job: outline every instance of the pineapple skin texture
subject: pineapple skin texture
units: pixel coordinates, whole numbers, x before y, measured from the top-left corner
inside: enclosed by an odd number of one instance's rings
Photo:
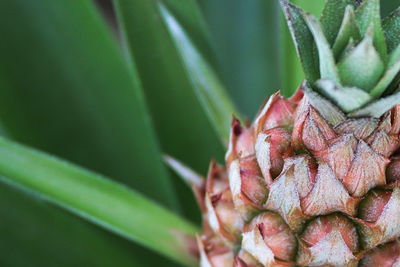
[[[203,185],[194,188],[203,216],[203,233],[197,239],[201,267],[248,267],[265,266],[270,267],[293,266],[344,266],[383,267],[400,266],[400,159],[399,147],[400,119],[400,104],[394,107],[379,119],[367,118],[348,118],[328,101],[304,94],[301,86],[296,95],[286,100],[276,93],[264,104],[253,123],[242,126],[238,120],[233,118],[229,147],[226,156],[226,168],[211,162],[207,180]]]

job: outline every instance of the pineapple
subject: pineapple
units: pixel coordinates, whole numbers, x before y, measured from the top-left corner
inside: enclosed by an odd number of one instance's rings
[[[288,2],[280,1],[302,63],[306,79],[292,98],[286,99],[276,93],[266,101],[252,124],[233,119],[228,150],[226,154],[226,168],[212,161],[206,182],[186,170],[194,189],[204,217],[203,234],[197,237],[201,266],[214,267],[234,266],[239,267],[274,266],[400,266],[400,158],[398,151],[400,144],[400,95],[398,91],[400,64],[399,28],[390,16],[382,22],[380,18],[380,4],[378,0],[328,0],[320,20]],[[178,164],[170,159],[171,165]]]

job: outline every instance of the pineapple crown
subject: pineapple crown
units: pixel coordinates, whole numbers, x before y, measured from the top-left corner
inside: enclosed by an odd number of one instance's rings
[[[333,102],[349,117],[379,117],[400,101],[400,92],[399,88],[400,78],[400,8],[381,21],[379,0],[327,0],[320,20],[285,0],[280,1],[293,38],[306,78],[306,93],[314,91]]]

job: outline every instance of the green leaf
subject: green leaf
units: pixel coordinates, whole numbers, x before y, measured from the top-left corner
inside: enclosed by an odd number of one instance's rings
[[[331,125],[335,126],[337,125],[346,119],[346,117],[341,110],[339,110],[337,106],[334,105],[329,101],[316,92],[311,89],[309,83],[305,81],[302,86],[303,89],[307,98],[310,102],[312,106],[316,108],[320,113]]]
[[[134,61],[140,76],[151,115],[153,119],[156,132],[163,151],[178,158],[182,158],[196,170],[202,173],[206,173],[211,157],[215,157],[222,162],[224,157],[224,149],[217,134],[205,113],[184,67],[175,45],[161,17],[157,0],[114,0],[120,26],[122,31],[121,35],[128,61]],[[201,25],[194,27],[193,22],[201,22],[196,1],[192,0],[183,1],[175,0],[162,1],[174,11],[174,15],[182,20],[186,31],[194,38],[203,32]],[[193,220],[197,219],[200,224],[200,216],[196,203],[187,199],[194,199],[191,193],[180,179],[173,179],[177,187],[177,195],[183,208],[184,216]],[[207,55],[211,47],[198,47],[203,55]],[[192,18],[190,22],[184,19],[188,17]]]
[[[212,129],[212,125],[204,112],[182,62],[175,45],[161,17],[157,1],[153,0],[144,1],[140,0],[115,0],[119,22],[121,26],[124,45],[130,55],[129,60],[134,60],[141,78],[145,93],[163,151],[178,158],[185,158],[194,169],[206,172],[210,158],[214,156],[221,160],[223,159],[223,148],[217,135]],[[197,19],[198,12],[193,11],[197,8],[196,2],[192,0],[184,1],[170,0],[167,7],[183,5],[173,10],[183,9]],[[210,48],[200,47],[201,54]],[[188,153],[188,151],[196,151],[196,153]],[[196,34],[190,32],[190,37]],[[193,212],[188,214],[193,217]]]
[[[175,172],[180,176],[180,178],[184,180],[187,184],[200,188],[202,187],[204,182],[204,178],[193,170],[191,169],[183,163],[176,159],[170,156],[167,155],[163,157],[167,165]]]
[[[347,6],[351,6],[355,7],[356,5],[355,0],[328,0],[325,4],[320,20],[325,34],[326,38],[332,46],[338,38],[339,29],[343,28],[342,22],[345,16],[345,11]]]
[[[380,12],[380,0],[365,0],[356,11],[356,20],[362,36],[366,35],[368,30],[371,25],[373,25],[374,32],[373,37],[373,43],[380,56],[385,63],[387,62],[387,50],[385,38],[384,33],[382,28]]]
[[[318,50],[319,57],[320,77],[323,78],[328,78],[339,84],[340,84],[340,81],[335,62],[334,56],[331,49],[329,44],[325,37],[320,24],[317,19],[313,16],[309,14],[304,13],[303,15],[306,22],[308,26],[314,37],[315,42]]]
[[[20,186],[40,195],[45,199],[79,216],[126,238],[135,241],[183,264],[195,265],[195,260],[189,252],[189,243],[198,229],[170,212],[124,186],[81,168],[9,141],[0,137],[0,176],[3,181]]]
[[[264,98],[282,88],[281,82],[287,82],[296,83],[292,89],[297,88],[304,76],[300,78],[299,82],[294,81],[294,78],[283,80],[281,68],[285,62],[280,60],[280,20],[281,14],[278,1],[254,0],[250,1],[236,0],[200,0],[199,2],[209,29],[215,54],[218,59],[219,68],[214,66],[215,69],[220,70],[221,77],[240,112],[252,120],[262,104]],[[296,54],[293,46],[294,57],[297,61]],[[178,18],[182,26],[186,24]],[[230,12],[226,12],[228,6]],[[301,65],[298,69],[301,73]],[[289,88],[285,86],[283,89]]]
[[[166,205],[172,205],[176,196],[169,183],[165,168],[162,163],[148,116],[136,77],[136,72],[129,69],[115,40],[91,1],[49,0],[34,2],[27,0],[0,1],[0,33],[3,38],[0,44],[0,117],[7,134],[16,140],[62,157],[103,174],[131,186]],[[42,205],[35,205],[33,200],[15,206],[15,216],[2,220],[2,226],[8,230],[1,242],[15,242],[20,238],[18,257],[29,259],[33,253],[43,257],[33,257],[28,266],[47,266],[43,262],[54,257],[42,253],[53,245],[49,253],[68,255],[76,260],[76,266],[96,261],[97,253],[115,259],[115,265],[149,266],[161,260],[158,264],[171,264],[159,256],[133,244],[126,243],[120,237],[111,241],[104,230],[95,231],[96,227],[87,224],[84,229],[95,232],[91,235],[79,235],[68,232],[82,228],[83,222],[67,216],[52,213]],[[30,222],[29,227],[34,228],[43,239],[22,237],[18,226],[20,222]],[[0,204],[13,206],[9,201],[18,191],[0,195]],[[94,246],[80,250],[72,248],[74,243],[87,244],[102,244],[102,248]],[[1,256],[0,265],[10,266],[2,263],[11,260],[13,254],[5,253]],[[56,243],[45,243],[50,239],[63,240],[59,249]],[[29,213],[35,209],[42,217],[36,219]],[[55,216],[61,227],[52,226]],[[115,254],[116,249],[124,252],[119,255]]]
[[[129,69],[120,52],[116,42],[97,13],[91,1],[86,0],[78,1],[62,0],[58,1],[44,0],[37,3],[28,0],[0,1],[0,33],[4,39],[0,45],[0,116],[10,136],[16,140],[55,154],[112,177],[131,186],[170,207],[177,206],[176,197],[159,153],[156,137],[149,119],[137,74],[134,68]],[[133,175],[138,178],[132,180]]]
[[[400,8],[399,8],[393,12],[387,17],[384,19],[382,23],[385,36],[387,45],[388,51],[389,52],[393,51],[400,43]]]
[[[304,76],[301,63],[296,52],[290,32],[287,28],[285,20],[282,15],[281,22],[282,26],[281,27],[281,60],[280,64],[283,66],[282,71],[282,87],[281,94],[286,97],[292,96],[296,91],[303,80]],[[324,5],[323,1],[294,0],[291,0],[292,3],[302,8],[308,12],[318,17],[322,11]]]
[[[138,245],[90,223],[47,202],[32,194],[27,194],[27,190],[21,190],[11,185],[0,183],[0,212],[3,216],[0,222],[0,233],[1,237],[0,248],[1,254],[0,265],[9,267],[32,266],[52,266],[63,267],[92,265],[97,266],[128,266],[142,267],[162,265],[161,266],[176,266],[175,262],[171,265],[167,260]]]
[[[385,91],[389,86],[391,83],[399,73],[400,71],[400,45],[394,50],[393,50],[389,57],[389,60],[388,65],[386,71],[383,76],[375,87],[370,93],[371,96],[375,98],[379,98]]]
[[[394,94],[383,98],[381,98],[374,102],[364,107],[349,114],[347,115],[350,117],[370,117],[379,118],[394,106],[400,102],[400,92],[398,92]]]
[[[227,145],[229,140],[230,127],[232,115],[239,116],[224,89],[222,84],[218,77],[209,64],[204,58],[189,38],[182,27],[170,12],[166,9],[164,5],[160,4],[160,8],[163,19],[172,37],[185,65],[185,68],[192,82],[194,88],[210,120],[222,139],[224,144]]]
[[[293,40],[305,74],[306,79],[312,83],[316,81],[319,77],[319,63],[318,56],[315,45],[313,36],[306,23],[303,16],[303,11],[294,5],[284,0],[281,0],[280,2],[286,18]]]
[[[359,88],[351,87],[342,87],[336,84],[332,80],[326,79],[321,79],[316,82],[316,86],[320,89],[321,93],[329,99],[331,100],[345,112],[350,112],[363,106],[372,100],[371,96],[367,93]]]
[[[354,50],[356,44],[355,43],[353,39],[354,38],[350,38],[348,43],[343,51],[339,57],[337,61],[339,62],[345,58],[350,52]]]
[[[400,7],[400,0],[392,0],[390,1],[381,1],[381,15],[384,17],[388,16],[391,13],[395,10]]]
[[[372,43],[372,26],[369,33],[363,40],[338,63],[339,74],[343,85],[349,87],[355,87],[360,88],[368,92],[377,84],[385,68],[384,64],[379,56]]]
[[[354,9],[352,6],[347,6],[346,9],[342,24],[339,31],[336,39],[333,46],[333,52],[335,56],[335,58],[338,58],[346,47],[351,37],[354,41],[358,43],[361,39],[361,35],[358,28],[355,20]]]

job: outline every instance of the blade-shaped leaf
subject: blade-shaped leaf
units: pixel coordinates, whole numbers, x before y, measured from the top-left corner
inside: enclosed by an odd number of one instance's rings
[[[0,233],[1,237],[0,248],[1,253],[0,265],[9,267],[32,266],[55,266],[59,267],[82,266],[133,266],[137,267],[158,266],[176,266],[176,262],[170,262],[165,258],[157,255],[152,251],[146,249],[128,240],[122,238],[102,228],[96,226],[43,200],[32,194],[27,194],[27,190],[23,190],[0,182],[0,212],[3,216],[0,222]]]
[[[338,67],[340,77],[343,85],[350,87],[357,87],[369,92],[378,82],[385,68],[385,66],[373,45],[372,34],[373,30],[371,26],[370,32],[362,41],[339,62]]]
[[[303,11],[294,5],[284,0],[281,0],[280,2],[286,18],[293,40],[305,74],[306,79],[307,79],[311,82],[315,82],[319,77],[319,65],[318,56],[315,45],[313,36],[306,23],[303,16]]]
[[[283,67],[282,70],[282,87],[281,94],[286,97],[290,97],[294,94],[304,78],[304,74],[302,68],[301,63],[296,52],[290,32],[287,28],[286,23],[284,18],[282,16],[281,23],[283,26],[281,30],[281,63]],[[323,1],[294,0],[291,1],[291,2],[309,12],[315,16],[319,16],[323,9],[324,5]]]
[[[322,12],[320,20],[326,37],[331,46],[337,38],[338,33],[341,27],[346,8],[349,5],[355,7],[356,5],[356,0],[328,0],[325,4],[324,8]]]
[[[317,93],[310,88],[310,87],[307,81],[303,82],[302,87],[308,100],[310,101],[311,105],[315,107],[321,114],[331,125],[335,126],[339,124],[340,122],[344,121],[346,117],[341,110],[337,109],[339,108],[333,104],[328,100]]]
[[[199,4],[206,20],[215,52],[218,61],[222,79],[239,110],[250,119],[254,117],[262,103],[262,99],[272,94],[281,88],[281,69],[276,67],[283,65],[278,52],[280,48],[280,16],[279,5],[277,1],[254,0],[250,1],[234,0],[200,0]],[[300,81],[291,89],[297,88],[303,77],[300,77]],[[177,17],[178,21],[185,27],[185,23]],[[294,77],[283,82],[293,82]],[[300,73],[302,67],[299,65]],[[289,34],[290,43],[292,42]],[[229,6],[229,12],[226,11]],[[296,53],[293,47],[294,55]]]
[[[163,18],[170,33],[173,38],[183,60],[184,64],[198,96],[202,103],[204,108],[218,133],[226,146],[228,142],[229,138],[230,123],[232,115],[238,116],[239,114],[235,110],[218,77],[212,69],[208,62],[206,61],[189,38],[182,27],[169,11],[165,7],[164,5],[160,4],[161,13]]]
[[[378,83],[370,93],[371,97],[377,98],[381,96],[389,86],[391,83],[399,73],[400,71],[400,44],[390,55],[388,65],[386,71],[383,76]]]
[[[0,33],[2,37],[0,44],[0,117],[9,136],[19,141],[42,149],[107,175],[132,186],[167,205],[172,203],[175,195],[167,181],[165,169],[162,164],[144,106],[143,99],[133,73],[128,68],[113,37],[109,33],[108,28],[101,19],[91,1],[49,0],[34,2],[26,0],[0,1]],[[3,235],[2,242],[16,242],[20,234],[18,222],[31,222],[29,227],[34,228],[43,239],[23,237],[18,249],[21,260],[34,253],[44,257],[35,257],[28,265],[33,266],[47,266],[42,263],[55,258],[41,253],[53,244],[53,255],[68,255],[76,259],[76,263],[96,262],[94,258],[103,251],[96,246],[78,251],[71,248],[75,243],[85,244],[89,243],[102,244],[109,253],[102,253],[106,256],[115,257],[115,265],[133,264],[140,266],[148,266],[160,260],[161,256],[156,255],[139,246],[125,242],[120,237],[110,242],[104,230],[95,232],[92,236],[71,233],[53,225],[52,217],[56,216],[58,221],[70,231],[82,227],[83,222],[62,215],[52,213],[42,205],[35,205],[26,200],[23,204],[15,205],[14,216],[2,221],[3,229],[8,229],[7,235]],[[4,205],[18,193],[13,191],[6,194],[0,194],[0,203]],[[2,253],[0,265],[9,266],[3,262],[12,260],[12,254]],[[65,246],[61,245],[58,252],[55,243],[46,244],[50,238],[62,240]],[[119,257],[112,252],[118,249],[128,256],[124,259]],[[34,219],[29,214],[31,210],[36,210],[42,217]],[[93,225],[87,225],[86,230],[95,231]],[[51,229],[51,237],[47,236],[46,229]],[[171,264],[165,260],[161,260],[161,264]],[[130,262],[131,254],[136,255]],[[163,184],[156,188],[153,184]]]
[[[139,73],[159,141],[164,152],[179,158],[184,158],[187,163],[201,173],[206,172],[211,157],[215,157],[222,162],[224,151],[219,138],[203,109],[190,80],[185,70],[175,45],[161,17],[157,0],[114,0],[122,33],[124,47],[128,55],[127,60],[133,60]],[[197,41],[203,30],[201,25],[195,27],[192,23],[201,21],[195,0],[182,1],[178,0],[169,0],[164,1],[178,19],[183,21],[185,30]],[[193,197],[189,189],[178,179],[174,179],[178,187],[178,196],[186,216],[191,219],[196,218],[200,221],[200,216],[195,201],[186,201]],[[200,46],[199,49],[203,55],[207,55],[210,48]],[[190,23],[184,18],[191,18]]]
[[[367,93],[359,88],[351,87],[342,87],[335,84],[332,80],[326,79],[321,79],[316,82],[316,84],[321,91],[321,93],[333,101],[337,105],[345,112],[350,112],[366,104],[372,100],[371,96]]]
[[[130,70],[123,58],[115,41],[97,13],[91,1],[45,0],[35,3],[28,0],[0,1],[0,33],[3,39],[0,43],[0,116],[11,137],[17,140],[68,159],[112,177],[129,185],[169,206],[177,206],[176,198],[158,150],[157,143],[146,108],[136,70]]]
[[[160,142],[165,152],[179,158],[185,158],[192,167],[205,173],[210,158],[214,156],[219,159],[223,159],[223,148],[217,135],[212,129],[212,125],[205,114],[184,68],[180,57],[173,41],[160,15],[158,1],[152,0],[147,1],[137,0],[116,0],[115,4],[117,8],[118,17],[124,38],[125,46],[136,63],[153,118]],[[192,0],[184,1],[169,0],[167,7],[183,5],[179,8],[174,8],[175,12],[183,8],[193,16],[197,13],[192,10],[197,8],[196,2]],[[200,47],[202,53],[208,48]],[[188,149],[197,152],[188,154]],[[196,34],[190,32],[190,37]],[[190,27],[191,31],[196,28]],[[176,16],[180,18],[185,15]]]
[[[318,52],[319,56],[319,60],[320,74],[321,78],[328,78],[339,84],[340,84],[340,81],[338,73],[335,62],[335,59],[329,44],[324,35],[320,24],[317,19],[313,16],[309,14],[304,13],[303,16],[308,26],[314,37]]]
[[[371,117],[380,118],[383,114],[389,110],[394,106],[400,102],[400,92],[398,92],[394,94],[380,99],[364,107],[349,114],[348,115],[348,116],[353,117]]]
[[[338,59],[339,62],[345,58],[351,51],[353,51],[356,45],[353,39],[354,38],[350,38],[348,43],[344,50],[343,51]]]
[[[381,1],[381,13],[383,17],[385,17],[387,16],[395,10],[400,7],[400,0],[392,0],[390,1]]]
[[[195,260],[190,253],[190,243],[197,228],[188,223],[135,192],[117,183],[73,165],[9,141],[0,137],[0,176],[3,181],[21,186],[41,196],[45,199],[121,236],[133,240],[181,263],[195,266]]]
[[[370,26],[373,25],[374,32],[373,39],[373,43],[383,61],[386,62],[387,60],[387,50],[384,33],[382,28],[380,12],[380,0],[364,0],[360,6],[356,11],[356,20],[360,30],[362,37],[366,34]]]
[[[387,17],[384,19],[382,23],[385,36],[387,44],[388,52],[390,52],[394,50],[400,43],[400,8],[398,8]]]
[[[361,39],[361,35],[358,28],[355,20],[354,9],[352,6],[348,6],[346,9],[342,24],[339,31],[336,39],[333,46],[333,51],[336,58],[339,57],[339,56],[346,47],[349,42],[350,38],[351,38],[358,43]]]

